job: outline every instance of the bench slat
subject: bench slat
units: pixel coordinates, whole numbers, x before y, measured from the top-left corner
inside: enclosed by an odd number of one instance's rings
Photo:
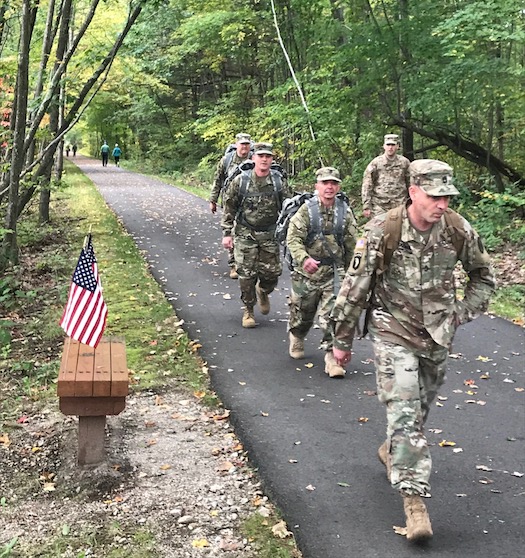
[[[93,396],[93,383],[94,375],[95,353],[95,349],[80,343],[75,382],[75,397],[88,397]]]
[[[120,397],[128,395],[128,372],[126,356],[125,341],[121,338],[113,337],[111,341],[111,397]]]
[[[58,387],[57,392],[59,396],[74,396],[75,392],[75,384],[76,368],[78,357],[79,344],[75,342],[71,343],[71,338],[66,338],[62,355],[61,363],[58,380]]]
[[[108,338],[102,338],[97,347],[95,354],[93,392],[93,396],[98,397],[107,397],[111,396],[111,383],[112,379],[111,368],[111,340]]]

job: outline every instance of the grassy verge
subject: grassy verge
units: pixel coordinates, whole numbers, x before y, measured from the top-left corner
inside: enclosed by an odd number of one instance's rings
[[[71,277],[86,233],[91,229],[106,301],[110,310],[105,335],[124,335],[133,390],[165,391],[173,384],[185,386],[208,405],[219,405],[217,399],[210,387],[205,365],[198,356],[199,345],[189,339],[174,311],[150,273],[132,238],[125,232],[94,186],[76,167],[67,164],[64,179],[66,186],[53,195],[52,213],[53,223],[44,227],[37,225],[35,214],[24,219],[19,230],[21,265],[0,279],[0,413],[0,451],[17,427],[20,417],[44,410],[49,403],[56,400],[56,381],[64,333],[58,324],[66,302]],[[298,555],[292,540],[281,540],[272,534],[269,526],[275,523],[271,517],[266,526],[256,518],[248,521],[259,525],[258,529],[249,531],[254,546],[261,549],[260,557],[274,556],[289,558]],[[125,527],[116,523],[95,531],[88,528],[75,543],[76,548],[91,546],[99,548],[100,555],[116,558],[125,556],[108,544]],[[144,529],[124,534],[133,541],[133,553],[127,547],[126,557],[154,556],[154,535]],[[43,558],[63,557],[66,548],[71,549],[71,538],[67,532],[58,533],[37,554]],[[0,558],[20,556],[14,539],[0,547]],[[0,508],[8,503],[7,493],[0,489]]]

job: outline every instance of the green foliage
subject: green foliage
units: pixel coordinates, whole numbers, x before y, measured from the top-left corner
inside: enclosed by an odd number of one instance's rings
[[[472,191],[468,203],[463,204],[462,213],[475,225],[487,248],[493,250],[508,242],[518,244],[522,244],[525,237],[525,192],[506,193],[502,194],[488,190]]]

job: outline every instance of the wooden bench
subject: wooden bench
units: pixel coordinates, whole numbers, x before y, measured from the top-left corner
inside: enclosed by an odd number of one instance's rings
[[[115,337],[103,337],[96,349],[69,338],[65,340],[58,380],[59,409],[66,415],[74,415],[79,417],[78,441],[78,464],[82,465],[99,463],[105,460],[105,428],[107,415],[116,415],[124,410],[129,382],[124,339]]]

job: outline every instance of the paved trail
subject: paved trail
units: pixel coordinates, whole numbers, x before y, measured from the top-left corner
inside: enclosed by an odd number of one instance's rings
[[[449,364],[448,380],[426,426],[433,456],[433,498],[427,502],[436,535],[425,548],[414,547],[393,531],[393,525],[405,525],[401,499],[389,486],[375,452],[385,436],[385,411],[373,395],[375,389],[371,345],[367,340],[357,341],[349,373],[344,380],[329,379],[323,372],[322,353],[315,348],[321,335],[314,329],[306,343],[306,360],[294,361],[287,356],[286,330],[288,279],[286,270],[277,292],[271,295],[272,312],[267,316],[256,315],[259,326],[251,331],[241,328],[241,305],[237,283],[227,277],[226,253],[220,246],[219,216],[210,215],[207,202],[154,179],[109,166],[104,169],[98,161],[77,157],[75,162],[88,175],[144,253],[154,275],[192,337],[202,343],[202,355],[210,365],[213,385],[227,408],[231,409],[233,422],[265,484],[293,530],[305,558],[403,558],[415,556],[498,558],[523,556],[524,541],[525,465],[524,461],[525,417],[524,364],[524,330],[502,319],[483,317],[459,330]],[[456,442],[454,447],[439,447],[441,440]]]

